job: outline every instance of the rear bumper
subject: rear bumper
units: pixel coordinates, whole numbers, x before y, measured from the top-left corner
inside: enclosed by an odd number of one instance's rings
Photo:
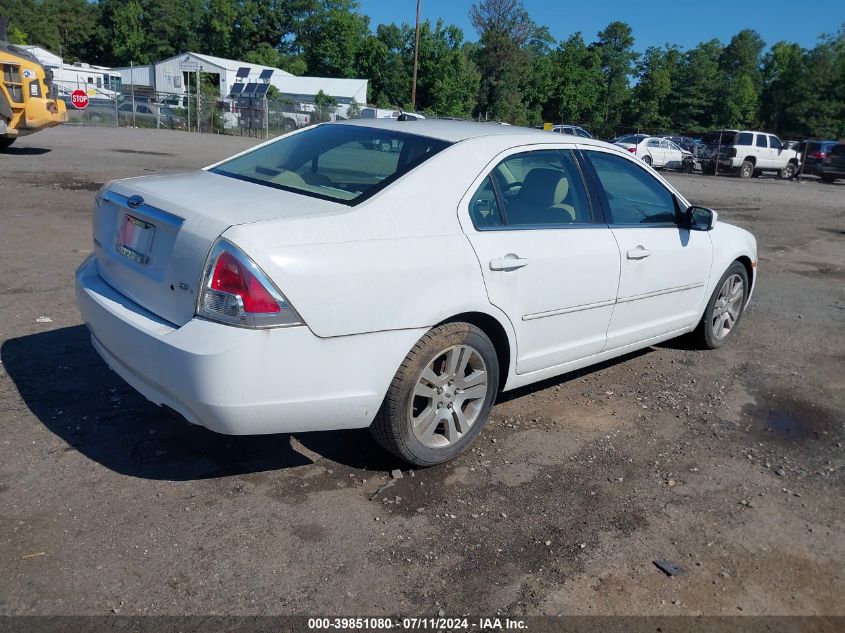
[[[367,427],[380,406],[388,386],[403,357],[425,331],[405,330],[321,339],[305,327],[256,330],[234,327],[196,318],[179,328],[158,318],[113,289],[98,274],[96,261],[91,257],[76,272],[76,294],[80,312],[91,333],[92,344],[111,369],[154,404],[169,406],[190,421],[220,433],[241,435]]]

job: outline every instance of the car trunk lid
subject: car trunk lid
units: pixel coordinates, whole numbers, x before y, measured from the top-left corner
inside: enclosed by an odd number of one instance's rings
[[[132,301],[169,322],[181,326],[193,318],[205,260],[215,240],[229,227],[266,220],[347,211],[342,205],[202,171],[185,174],[130,179],[112,182],[100,197],[94,212],[93,233],[98,270],[105,281]]]

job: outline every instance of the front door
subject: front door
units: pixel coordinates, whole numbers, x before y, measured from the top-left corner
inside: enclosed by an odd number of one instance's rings
[[[569,148],[530,151],[513,151],[474,184],[459,211],[462,225],[478,257],[490,302],[507,314],[516,335],[516,372],[523,374],[559,365],[598,353],[603,349],[616,295],[620,269],[618,250],[612,232],[605,224],[596,222],[574,154]]]
[[[712,247],[709,232],[692,231],[682,226],[675,196],[665,185],[634,161],[620,155],[593,149],[583,152],[594,169],[600,186],[599,194],[602,199],[608,221],[619,247],[621,272],[615,308],[608,328],[606,350],[616,349],[694,325],[700,316],[712,261]]]

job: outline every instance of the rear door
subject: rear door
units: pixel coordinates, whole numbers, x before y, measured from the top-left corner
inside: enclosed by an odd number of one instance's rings
[[[764,168],[769,169],[775,167],[769,147],[767,136],[764,134],[755,134],[755,154],[757,159],[756,163],[758,168]]]
[[[580,170],[572,149],[560,146],[553,149],[515,149],[503,154],[474,183],[459,208],[459,215],[466,234],[477,255],[490,301],[504,312],[512,323],[517,340],[516,372],[522,374],[558,365],[598,353],[603,349],[617,291],[620,268],[618,248],[610,230],[601,220],[600,210],[591,208]]]
[[[712,261],[712,247],[709,232],[688,230],[682,226],[677,200],[671,190],[646,169],[625,157],[598,149],[585,147],[583,153],[588,161],[585,165],[595,179],[595,190],[602,203],[604,213],[619,247],[621,272],[616,303],[608,329],[606,350],[616,349],[694,325],[702,310],[705,287],[709,277]]]
[[[651,156],[651,164],[656,167],[662,167],[665,163],[664,153],[661,147],[661,140],[656,138],[647,139],[645,146],[647,155]]]

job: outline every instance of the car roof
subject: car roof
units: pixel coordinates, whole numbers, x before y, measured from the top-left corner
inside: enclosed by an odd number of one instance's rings
[[[432,119],[409,121],[399,121],[395,119],[374,119],[362,120],[357,119],[329,124],[333,125],[350,125],[389,130],[429,137],[454,143],[473,138],[496,136],[509,136],[519,137],[519,141],[554,142],[546,131],[537,129],[488,122],[483,124],[479,122]],[[587,138],[579,137],[579,143],[590,144],[593,140]]]

